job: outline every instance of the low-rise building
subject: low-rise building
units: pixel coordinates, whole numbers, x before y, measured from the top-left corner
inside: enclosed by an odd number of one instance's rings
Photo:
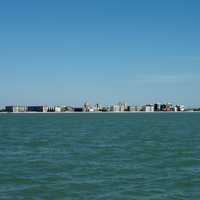
[[[146,105],[145,104],[144,111],[147,112],[154,112],[154,105],[150,104]]]
[[[110,107],[110,111],[113,112],[120,112],[120,106],[118,105],[113,105]]]
[[[48,108],[47,112],[55,112],[55,107],[53,106],[48,106]]]
[[[55,106],[55,112],[62,112],[62,107],[60,106]]]
[[[62,111],[65,112],[74,112],[74,108],[70,106],[66,106],[62,108]]]
[[[14,106],[6,106],[5,109],[6,112],[15,112],[13,113],[22,112],[26,112],[27,111],[27,107],[25,106],[21,106],[18,105]]]
[[[93,112],[93,106],[91,105],[87,102],[85,102],[83,106],[83,112]]]
[[[48,106],[28,106],[27,109],[28,112],[48,112]]]
[[[155,103],[154,106],[154,111],[156,112],[161,111],[161,104],[159,103]]]
[[[180,112],[184,112],[185,110],[185,109],[184,105],[177,105],[175,106],[177,111]]]
[[[173,105],[171,103],[167,103],[166,106],[166,111],[169,112],[173,111],[174,109]]]
[[[134,106],[128,106],[127,111],[131,112],[135,112],[136,111],[136,107]]]
[[[100,104],[97,103],[94,107],[94,111],[97,112],[101,111],[102,108]]]
[[[81,107],[75,107],[73,108],[74,112],[84,112],[83,108]]]
[[[120,101],[117,105],[113,105],[110,107],[110,111],[113,112],[121,112],[128,111],[128,105],[126,103],[122,103]]]
[[[99,111],[104,112],[110,112],[111,111],[111,107],[109,106],[105,106],[101,107]]]

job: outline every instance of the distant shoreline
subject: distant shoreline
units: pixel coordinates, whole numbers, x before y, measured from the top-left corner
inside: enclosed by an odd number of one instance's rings
[[[0,112],[0,114],[121,114],[119,113],[123,114],[127,113],[131,114],[135,113],[138,114],[142,113],[140,114],[148,113],[146,114],[152,113],[156,114],[161,113],[200,113],[200,111],[192,111],[176,112],[167,112],[163,111],[155,112],[137,111],[129,111],[127,112]]]

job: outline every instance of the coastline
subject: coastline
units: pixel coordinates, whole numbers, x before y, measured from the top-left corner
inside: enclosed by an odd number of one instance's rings
[[[124,111],[122,112],[0,112],[0,114],[134,114],[132,113],[137,114],[141,114],[139,113],[143,114],[146,113],[144,114],[148,114],[155,113],[153,114],[166,113],[164,114],[171,113],[200,113],[200,111],[192,111],[176,112],[162,112],[164,111],[154,112],[138,111]]]

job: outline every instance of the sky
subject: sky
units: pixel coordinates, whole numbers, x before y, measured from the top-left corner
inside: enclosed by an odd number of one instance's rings
[[[132,105],[159,102],[169,102],[194,106],[200,105],[200,95],[199,91],[200,81],[200,1],[195,0],[117,0],[19,0],[0,1],[0,106],[17,104],[28,105],[81,105],[86,101],[103,104],[114,104],[120,101],[125,101]]]

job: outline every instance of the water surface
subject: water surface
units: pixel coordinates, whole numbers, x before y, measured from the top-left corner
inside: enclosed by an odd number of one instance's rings
[[[52,199],[87,200],[133,200],[180,199],[200,199],[200,113],[129,113],[105,114],[101,113],[97,114],[92,113],[90,114],[0,114],[0,199]]]

